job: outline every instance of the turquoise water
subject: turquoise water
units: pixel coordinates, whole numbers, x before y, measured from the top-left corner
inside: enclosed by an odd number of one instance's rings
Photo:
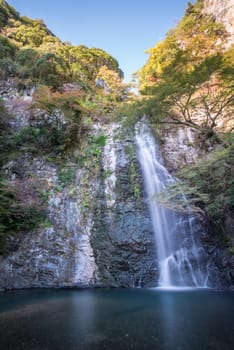
[[[51,350],[69,349],[86,350],[127,350],[131,349],[136,350],[170,350],[230,350],[234,348],[234,293],[228,292],[216,292],[208,290],[174,290],[170,291],[150,289],[100,289],[96,290],[29,290],[0,293],[0,350]]]

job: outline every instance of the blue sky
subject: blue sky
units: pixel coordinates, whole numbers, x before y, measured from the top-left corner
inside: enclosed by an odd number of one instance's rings
[[[108,52],[118,60],[120,67],[124,72],[127,80],[131,79],[131,74],[138,70],[146,61],[148,56],[143,52],[153,46],[159,41],[163,39],[167,31],[175,26],[184,14],[188,0],[185,0],[98,0],[9,0],[8,3],[14,6],[21,15],[25,15],[32,18],[42,18],[49,28],[56,35],[63,41],[69,41],[75,45],[83,44],[89,47],[98,47]]]

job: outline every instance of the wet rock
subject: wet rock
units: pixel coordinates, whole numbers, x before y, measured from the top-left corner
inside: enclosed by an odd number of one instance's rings
[[[208,141],[205,148],[201,146],[197,133],[193,130],[187,127],[174,127],[176,128],[165,129],[163,136],[163,142],[161,146],[162,153],[166,167],[173,173],[190,164],[195,164],[200,158],[205,156],[212,150],[218,147],[218,145],[211,145]],[[219,288],[231,288],[234,284],[233,276],[234,274],[234,255],[228,251],[227,247],[218,240],[217,236],[212,232],[213,228],[206,222],[198,224],[202,226],[196,228],[196,234],[200,237],[205,250],[208,255],[208,264],[207,268],[208,272],[208,280],[211,286]],[[227,238],[229,241],[229,246],[233,246],[233,220],[227,212],[225,220],[224,227]]]
[[[113,156],[115,167],[112,162],[108,165],[105,158],[106,150],[104,147],[103,168],[106,171],[100,173],[100,182],[96,202],[93,209],[94,213],[94,224],[92,230],[92,244],[94,251],[96,263],[98,266],[98,276],[100,285],[116,287],[128,287],[155,286],[157,278],[156,251],[155,243],[147,206],[143,198],[143,194],[142,181],[136,156],[136,152],[133,138],[131,139],[122,137],[120,138],[112,138],[112,142],[107,144],[108,152]],[[111,176],[116,180],[111,182],[111,189],[109,188],[110,182],[105,177],[105,173],[108,172],[108,166],[111,171]]]

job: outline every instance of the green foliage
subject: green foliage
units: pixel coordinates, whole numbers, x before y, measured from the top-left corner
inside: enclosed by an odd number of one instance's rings
[[[29,127],[25,128],[18,132],[14,134],[13,139],[14,146],[18,151],[23,152],[29,152],[36,155],[46,155],[50,154],[51,156],[55,157],[62,152],[64,152],[65,136],[64,130],[63,126],[59,127],[45,121],[37,126],[39,127]]]
[[[76,170],[73,163],[68,163],[66,164],[60,165],[58,169],[58,178],[60,186],[63,187],[70,185],[74,182],[76,175]]]
[[[222,54],[222,63],[220,71],[220,74],[224,82],[229,83],[230,83],[233,89],[233,85],[234,67],[234,45],[231,46],[231,47]]]
[[[233,255],[234,253],[234,247],[228,247],[228,249],[227,250],[230,255]]]
[[[96,80],[100,67],[107,66],[111,71],[116,72],[121,77],[121,71],[119,70],[118,63],[114,58],[104,51],[100,49],[94,48],[89,48],[83,45],[78,46],[66,45],[62,46],[58,46],[56,53],[63,61],[66,68],[66,76],[69,81],[77,82],[87,92],[95,92],[96,86]]]
[[[76,82],[80,84],[86,92],[95,93],[96,87],[96,77],[100,68],[105,65],[110,70],[115,72],[120,77],[122,77],[122,73],[118,66],[118,62],[113,57],[103,50],[96,48],[89,48],[83,45],[78,46],[74,46],[68,43],[63,43],[50,31],[42,20],[38,19],[31,19],[25,16],[21,17],[15,10],[3,0],[0,5],[0,25],[4,26],[0,38],[0,59],[12,59],[17,67],[17,69],[13,71],[9,69],[9,63],[7,75],[2,74],[2,78],[7,78],[9,72],[12,76],[24,78],[29,78],[36,83],[44,84],[53,88],[57,88],[67,82]],[[16,59],[14,60],[16,54]]]
[[[181,175],[188,181],[190,186],[194,189],[194,193],[200,192],[208,196],[205,202],[205,210],[212,222],[220,229],[222,228],[224,224],[225,214],[230,213],[234,213],[234,170],[233,166],[234,162],[234,150],[232,146],[220,151],[213,152],[208,159],[202,160],[197,164],[183,171]]]
[[[136,200],[139,200],[141,195],[141,189],[139,183],[139,169],[137,169],[136,165],[133,161],[130,165],[130,170],[129,168],[130,173],[129,176],[129,180],[133,193],[134,196]]]
[[[221,235],[225,234],[224,222],[227,215],[233,216],[234,212],[234,150],[232,146],[212,153],[207,157],[201,160],[195,165],[187,167],[181,170],[178,175],[184,182],[175,184],[170,187],[165,192],[154,198],[160,203],[172,209],[180,211],[187,211],[188,207],[180,193],[185,193],[188,199],[188,203],[193,211],[202,215],[206,214],[210,222],[213,226],[214,231],[221,236]]]
[[[4,248],[7,236],[10,234],[15,234],[33,229],[35,229],[40,222],[45,219],[45,212],[43,208],[36,203],[31,204],[23,203],[20,198],[20,193],[16,186],[12,185],[1,177],[0,182],[0,253],[4,253]]]
[[[227,123],[230,121],[233,110],[234,99],[233,90],[233,47],[224,52],[221,47],[225,43],[226,33],[222,25],[214,21],[213,17],[204,13],[203,8],[203,1],[197,1],[194,5],[189,4],[185,15],[179,23],[177,27],[169,32],[164,40],[148,51],[150,56],[147,62],[139,72],[140,84],[140,90],[143,97],[140,101],[141,111],[146,113],[153,123],[168,123],[186,125],[199,130],[206,128],[214,129],[222,118],[224,122],[224,130],[228,129]],[[199,111],[200,118],[197,117]]]
[[[43,84],[56,88],[60,86],[64,80],[64,76],[65,70],[63,63],[63,62],[60,57],[52,53],[46,53],[48,54],[43,54],[36,62],[33,68],[33,76],[35,77]]]
[[[55,160],[58,158],[64,158],[68,155],[72,155],[78,148],[82,149],[82,141],[85,145],[87,136],[90,144],[88,147],[89,152],[99,154],[100,148],[104,146],[106,141],[106,136],[102,135],[90,138],[88,134],[90,120],[89,117],[90,112],[84,100],[84,95],[81,89],[64,92],[53,92],[47,88],[42,88],[35,93],[35,103],[32,109],[32,116],[34,112],[34,108],[46,111],[53,116],[51,119],[45,114],[38,116],[32,117],[32,126],[27,127],[15,133],[13,137],[13,146],[20,152],[30,152],[33,154],[46,155],[51,157]]]
[[[10,127],[10,126],[9,122],[11,118],[3,104],[0,98],[0,166],[2,166],[8,159],[8,157],[10,153],[14,147],[14,145],[12,141],[12,137],[13,133]]]
[[[97,165],[99,165],[101,155],[101,151],[104,146],[105,146],[106,142],[106,135],[102,134],[98,135],[93,135],[91,136],[87,135],[87,136],[83,142],[81,147],[79,151],[76,156],[76,160],[79,166],[84,167],[84,166],[89,168],[90,166],[90,173],[94,172],[95,174],[95,169]]]
[[[3,79],[8,79],[6,78],[11,77],[15,76],[16,72],[16,66],[14,62],[14,61],[9,58],[4,58],[0,60],[0,78]]]
[[[62,43],[46,26],[42,20],[21,17],[7,2],[0,0],[0,79],[14,78],[15,84],[22,88],[40,86],[37,90],[34,97],[35,103],[31,106],[29,124],[26,128],[15,131],[10,127],[10,117],[3,105],[0,102],[0,166],[4,165],[8,161],[22,154],[29,153],[43,157],[50,161],[56,162],[58,166],[59,189],[64,186],[71,186],[74,182],[76,174],[74,163],[67,161],[76,158],[81,166],[87,166],[91,169],[86,179],[82,179],[86,187],[83,196],[85,206],[90,206],[89,185],[90,178],[96,174],[100,160],[101,150],[107,140],[105,135],[89,136],[89,127],[95,117],[112,111],[116,93],[107,96],[103,96],[104,87],[97,86],[97,76],[101,68],[105,66],[119,84],[117,88],[122,89],[121,82],[123,75],[116,60],[106,52],[97,48],[89,48],[83,45],[75,46],[68,43]],[[47,201],[49,193],[41,189],[39,182],[37,188],[26,188],[29,181],[10,183],[1,178],[0,183],[0,248],[2,252],[8,235],[36,228],[39,222],[44,219],[44,205]],[[70,190],[69,195],[74,194],[75,190],[74,185]],[[34,198],[30,197],[33,192]]]
[[[10,18],[6,27],[5,26],[7,36],[16,43],[17,43],[21,46],[25,46],[38,47],[42,44],[44,39],[49,36],[55,36],[47,28],[43,21],[39,19],[30,19],[27,17],[19,17],[21,18],[14,19]]]
[[[11,6],[6,2],[6,1],[2,0],[0,2],[0,29],[8,24],[10,19],[14,19],[16,20],[20,18],[19,13]]]
[[[99,147],[104,147],[106,143],[107,136],[103,134],[102,135],[94,136],[93,139],[93,143],[97,145]]]
[[[10,40],[5,37],[1,35],[0,36],[0,59],[7,58],[11,58],[13,59],[17,51],[17,46],[10,42]]]
[[[20,78],[27,79],[27,78],[34,79],[36,78],[34,71],[35,71],[35,65],[37,61],[39,58],[39,54],[36,50],[29,48],[25,49],[22,49],[17,52],[15,61],[17,66],[17,74]]]
[[[97,75],[96,78],[96,83],[102,90],[104,96],[106,96],[109,101],[113,103],[113,107],[114,107],[114,103],[124,101],[128,95],[129,85],[123,83],[122,78],[117,72],[110,69],[106,66],[102,66],[99,70]]]
[[[152,199],[156,201],[161,205],[167,208],[177,212],[183,212],[187,213],[192,211],[194,213],[204,216],[204,205],[201,203],[207,203],[209,196],[205,193],[201,192],[197,187],[190,187],[189,182],[176,182],[176,183],[169,185],[166,190],[154,196]],[[186,201],[183,194],[186,194],[187,199]],[[200,203],[201,207],[198,207]]]
[[[35,61],[38,57],[38,52],[31,48],[26,48],[28,49],[22,49],[19,51],[18,52],[16,56],[16,62],[22,65],[26,65],[29,67],[33,65]]]
[[[62,130],[64,134],[61,140],[64,146],[63,151],[72,152],[74,148],[76,148],[80,146],[82,139],[85,135],[87,127],[85,120],[85,112],[89,113],[84,106],[83,100],[84,94],[80,89],[74,89],[63,93],[57,92],[53,92],[46,88],[44,88],[37,91],[35,97],[35,107],[40,108],[47,111],[52,114],[59,110],[63,112],[65,117],[65,123],[59,126]],[[53,122],[52,126],[56,127]]]
[[[36,228],[41,221],[45,219],[45,213],[43,205],[44,201],[36,197],[30,203],[26,200],[23,200],[22,196],[25,195],[25,190],[22,191],[18,183],[13,184],[8,181],[0,174],[0,253],[3,253],[6,240],[9,234],[15,234]],[[26,145],[29,147],[38,147],[38,140],[40,132],[37,129],[29,128],[24,129],[20,132],[14,134],[9,123],[11,117],[7,112],[2,103],[0,103],[0,164],[1,166],[8,161],[12,153],[20,152],[21,148],[25,150]],[[47,137],[42,143],[44,148]],[[48,131],[48,136],[51,136]]]

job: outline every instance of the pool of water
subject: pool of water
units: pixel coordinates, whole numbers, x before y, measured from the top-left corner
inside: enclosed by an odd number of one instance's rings
[[[1,350],[86,350],[145,350],[230,350],[234,348],[234,293],[228,292],[216,292],[208,290],[175,290],[141,289],[99,289],[97,290],[29,290],[0,293],[0,346]]]

